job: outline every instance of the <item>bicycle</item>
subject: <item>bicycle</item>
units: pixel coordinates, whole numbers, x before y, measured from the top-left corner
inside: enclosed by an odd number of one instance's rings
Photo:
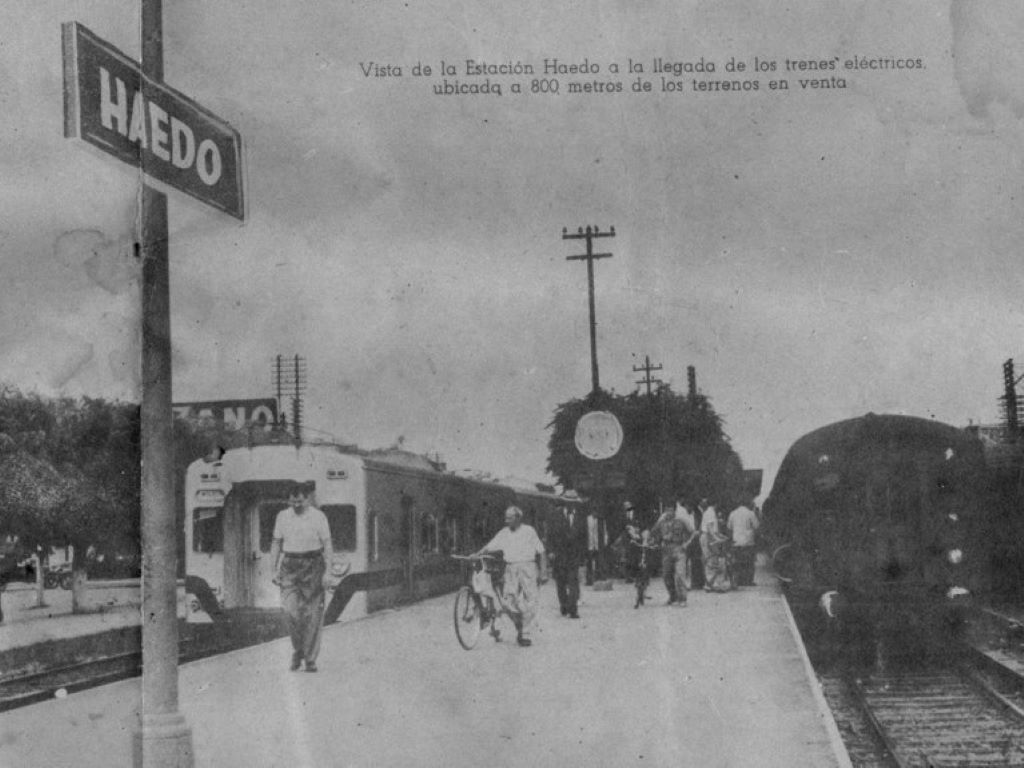
[[[474,563],[467,583],[460,587],[456,595],[453,615],[455,632],[459,643],[466,650],[474,649],[485,627],[489,628],[489,632],[496,642],[500,641],[500,631],[496,626],[497,619],[503,615],[511,615],[508,607],[503,598],[503,586],[504,562],[501,552],[478,555],[451,555],[452,559]]]

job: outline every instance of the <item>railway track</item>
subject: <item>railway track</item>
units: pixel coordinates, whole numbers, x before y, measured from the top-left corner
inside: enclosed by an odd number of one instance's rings
[[[874,675],[867,679],[847,678],[846,683],[852,695],[883,745],[893,766],[900,768],[944,768],[948,766],[1024,766],[1024,712],[1005,697],[991,683],[971,669],[958,664],[954,667],[941,666],[895,675]]]
[[[0,712],[10,710],[106,684],[140,676],[142,661],[141,650],[112,655],[11,678],[0,681]],[[222,625],[206,625],[210,630],[182,638],[179,644],[179,662],[184,663],[272,640],[284,635],[283,626],[280,621],[273,620],[262,622],[238,622]]]

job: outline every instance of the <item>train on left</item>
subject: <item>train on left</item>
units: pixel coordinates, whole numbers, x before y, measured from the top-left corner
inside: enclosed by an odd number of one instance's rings
[[[357,453],[333,444],[273,445],[229,449],[216,459],[200,459],[188,466],[185,483],[185,561],[187,602],[191,613],[215,614],[222,610],[278,608],[278,589],[273,585],[269,553],[276,514],[288,505],[289,490],[295,482],[313,484],[313,504],[323,511],[330,525],[336,569],[348,573],[329,599],[324,622],[359,617],[373,611],[455,590],[461,582],[460,564],[450,555],[479,549],[501,527],[505,508],[514,504],[524,511],[524,518],[544,538],[553,515],[562,507],[582,508],[583,502],[571,494],[560,495],[547,486],[500,482],[461,476],[424,457],[405,452]]]

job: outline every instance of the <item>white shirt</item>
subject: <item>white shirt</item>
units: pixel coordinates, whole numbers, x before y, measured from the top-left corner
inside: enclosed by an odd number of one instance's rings
[[[753,546],[755,542],[755,532],[760,525],[755,513],[743,504],[731,512],[728,519],[727,526],[732,534],[733,543],[737,546]]]
[[[720,535],[717,514],[714,507],[708,507],[703,511],[702,518],[701,531],[714,539]]]
[[[307,506],[302,514],[298,515],[292,507],[285,508],[277,514],[272,539],[282,541],[282,550],[286,553],[300,553],[323,549],[331,540],[328,522],[323,512],[315,507]]]
[[[505,563],[533,562],[536,555],[544,553],[544,548],[534,528],[528,524],[522,523],[514,532],[508,527],[503,527],[483,549],[490,551],[502,550]]]

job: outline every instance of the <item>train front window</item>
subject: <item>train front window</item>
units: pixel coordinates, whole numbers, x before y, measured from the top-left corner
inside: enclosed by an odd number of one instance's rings
[[[270,551],[275,523],[278,512],[287,507],[288,503],[284,501],[267,501],[259,503],[259,528],[260,550],[265,553]]]
[[[198,508],[193,511],[193,538],[192,547],[195,552],[212,554],[224,552],[223,507],[216,508]]]
[[[355,551],[357,547],[357,520],[356,509],[354,505],[325,505],[320,508],[327,518],[331,533],[332,545],[336,552],[342,551],[351,552]]]

